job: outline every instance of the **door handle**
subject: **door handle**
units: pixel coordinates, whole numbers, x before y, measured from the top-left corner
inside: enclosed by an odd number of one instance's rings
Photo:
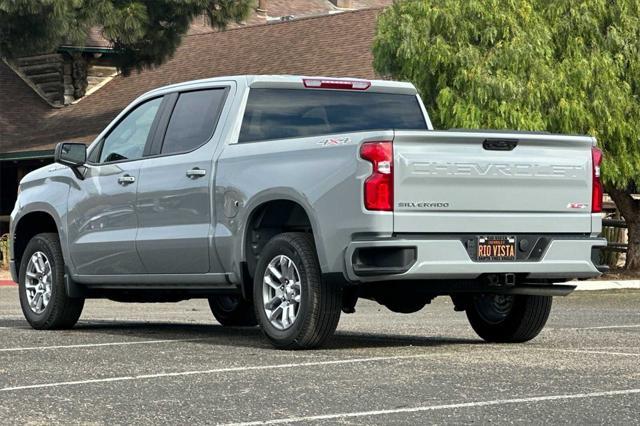
[[[206,174],[206,170],[196,167],[192,169],[191,169],[186,172],[186,176],[192,179],[196,179],[196,178],[205,176]]]
[[[118,179],[118,183],[124,186],[135,182],[135,177],[127,174],[124,175],[119,177]]]

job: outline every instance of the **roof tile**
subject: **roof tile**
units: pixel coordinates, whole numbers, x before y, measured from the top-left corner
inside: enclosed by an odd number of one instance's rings
[[[381,9],[369,9],[295,20],[276,24],[267,24],[187,36],[172,58],[161,66],[125,77],[118,76],[99,90],[75,104],[55,110],[40,105],[26,94],[10,94],[12,84],[2,84],[6,78],[0,66],[0,100],[0,127],[3,135],[0,144],[0,152],[51,148],[60,140],[90,141],[127,105],[138,96],[152,89],[173,83],[217,76],[249,74],[287,74],[374,78],[371,49],[377,15]]]

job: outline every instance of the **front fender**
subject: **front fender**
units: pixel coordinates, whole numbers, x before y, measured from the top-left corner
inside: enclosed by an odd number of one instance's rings
[[[14,243],[16,231],[20,225],[20,221],[28,215],[34,213],[44,213],[52,218],[56,226],[59,235],[64,261],[68,268],[73,268],[67,242],[67,228],[66,224],[67,204],[69,192],[69,179],[74,179],[70,176],[46,176],[39,179],[28,180],[21,183],[21,191],[10,217],[10,242],[9,246],[10,260],[16,260]]]

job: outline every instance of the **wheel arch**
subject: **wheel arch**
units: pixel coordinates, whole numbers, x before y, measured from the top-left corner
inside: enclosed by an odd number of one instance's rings
[[[322,268],[324,261],[324,253],[322,243],[319,238],[320,232],[318,223],[315,217],[311,206],[305,199],[286,192],[280,192],[253,198],[252,202],[245,207],[246,214],[241,235],[240,254],[239,258],[244,265],[243,274],[249,273],[251,276],[258,260],[254,257],[256,249],[260,250],[272,236],[278,233],[290,231],[307,232],[311,233],[315,244],[319,262]],[[255,246],[255,228],[262,229],[270,229],[257,237],[262,238],[262,245]]]
[[[19,277],[21,263],[23,254],[29,242],[35,235],[46,232],[57,233],[62,240],[60,222],[56,215],[45,209],[35,209],[21,215],[16,221],[11,234],[12,253],[15,264],[16,272]],[[65,263],[68,263],[66,258],[67,256],[61,240],[63,256],[65,259]]]

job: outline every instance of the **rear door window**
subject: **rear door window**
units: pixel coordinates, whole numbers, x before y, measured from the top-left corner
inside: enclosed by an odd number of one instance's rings
[[[358,92],[305,89],[251,89],[249,95],[239,138],[240,143],[299,137],[304,137],[328,134],[375,130],[401,129],[406,130],[427,130],[427,125],[418,101],[415,95],[393,94],[370,92]]]
[[[212,136],[225,100],[226,90],[222,88],[218,88],[180,93],[172,113],[164,138],[161,154],[167,154],[185,152],[193,150],[207,142]]]

